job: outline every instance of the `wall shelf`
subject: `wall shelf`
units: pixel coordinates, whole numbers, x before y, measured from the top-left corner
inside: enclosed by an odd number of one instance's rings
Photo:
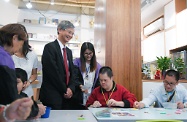
[[[21,24],[25,26],[39,27],[46,27],[57,28],[57,25],[49,24],[39,24],[29,23],[19,22],[19,24]]]
[[[29,38],[29,41],[44,42],[46,43],[54,41],[56,39],[48,39],[34,38]],[[81,44],[81,42],[79,41],[69,41],[68,44]]]

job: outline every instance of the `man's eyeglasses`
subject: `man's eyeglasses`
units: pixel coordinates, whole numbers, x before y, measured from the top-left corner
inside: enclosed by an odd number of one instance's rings
[[[70,35],[74,36],[74,32],[71,31],[67,29],[64,30],[67,31]]]
[[[92,55],[94,53],[92,52],[88,53],[84,53],[84,55],[89,56],[87,55]]]
[[[164,85],[168,85],[172,87],[173,86],[177,84],[175,83],[170,83],[167,81],[163,81]]]

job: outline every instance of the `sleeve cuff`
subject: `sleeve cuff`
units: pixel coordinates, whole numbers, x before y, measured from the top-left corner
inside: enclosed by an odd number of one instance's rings
[[[124,102],[124,108],[130,108],[130,102],[127,100],[122,101]]]

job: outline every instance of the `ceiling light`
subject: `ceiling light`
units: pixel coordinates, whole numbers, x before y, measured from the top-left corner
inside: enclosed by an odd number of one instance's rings
[[[79,22],[77,20],[74,24],[74,26],[77,26],[75,27],[79,26]]]
[[[51,0],[51,3],[49,4],[54,5],[54,0]]]
[[[147,4],[151,4],[155,2],[157,0],[146,0],[146,1]]]
[[[9,2],[11,0],[4,0],[5,2]]]
[[[27,8],[30,9],[32,8],[32,3],[31,5],[30,0],[26,5]]]

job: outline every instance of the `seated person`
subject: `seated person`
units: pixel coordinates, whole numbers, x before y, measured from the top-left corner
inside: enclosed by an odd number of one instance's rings
[[[27,81],[26,83],[27,79],[27,75],[26,71],[20,68],[16,68],[17,85],[17,86],[19,98],[29,97],[28,96],[28,95],[23,92],[22,93],[24,86],[25,88]],[[45,106],[42,105],[44,104],[37,104],[33,99],[33,103],[35,104],[33,104],[31,112],[28,118],[30,119],[35,118],[35,119],[38,118],[45,113],[45,108],[46,110]]]
[[[164,80],[162,85],[153,90],[148,97],[143,99],[143,100],[139,102],[135,101],[133,107],[136,108],[141,108],[148,107],[154,103],[155,101],[155,107],[163,107],[163,103],[166,102],[178,103],[177,104],[177,108],[182,109],[186,107],[187,103],[187,91],[184,86],[180,85],[178,79],[179,81],[179,72],[178,72],[174,70],[168,70],[164,76]]]
[[[136,100],[135,95],[131,93],[124,87],[120,85],[115,83],[113,80],[113,73],[111,68],[106,66],[105,66],[101,68],[99,72],[99,76],[100,86],[94,89],[88,99],[86,103],[86,106],[89,107],[121,107],[128,108],[133,107],[133,104]]]

